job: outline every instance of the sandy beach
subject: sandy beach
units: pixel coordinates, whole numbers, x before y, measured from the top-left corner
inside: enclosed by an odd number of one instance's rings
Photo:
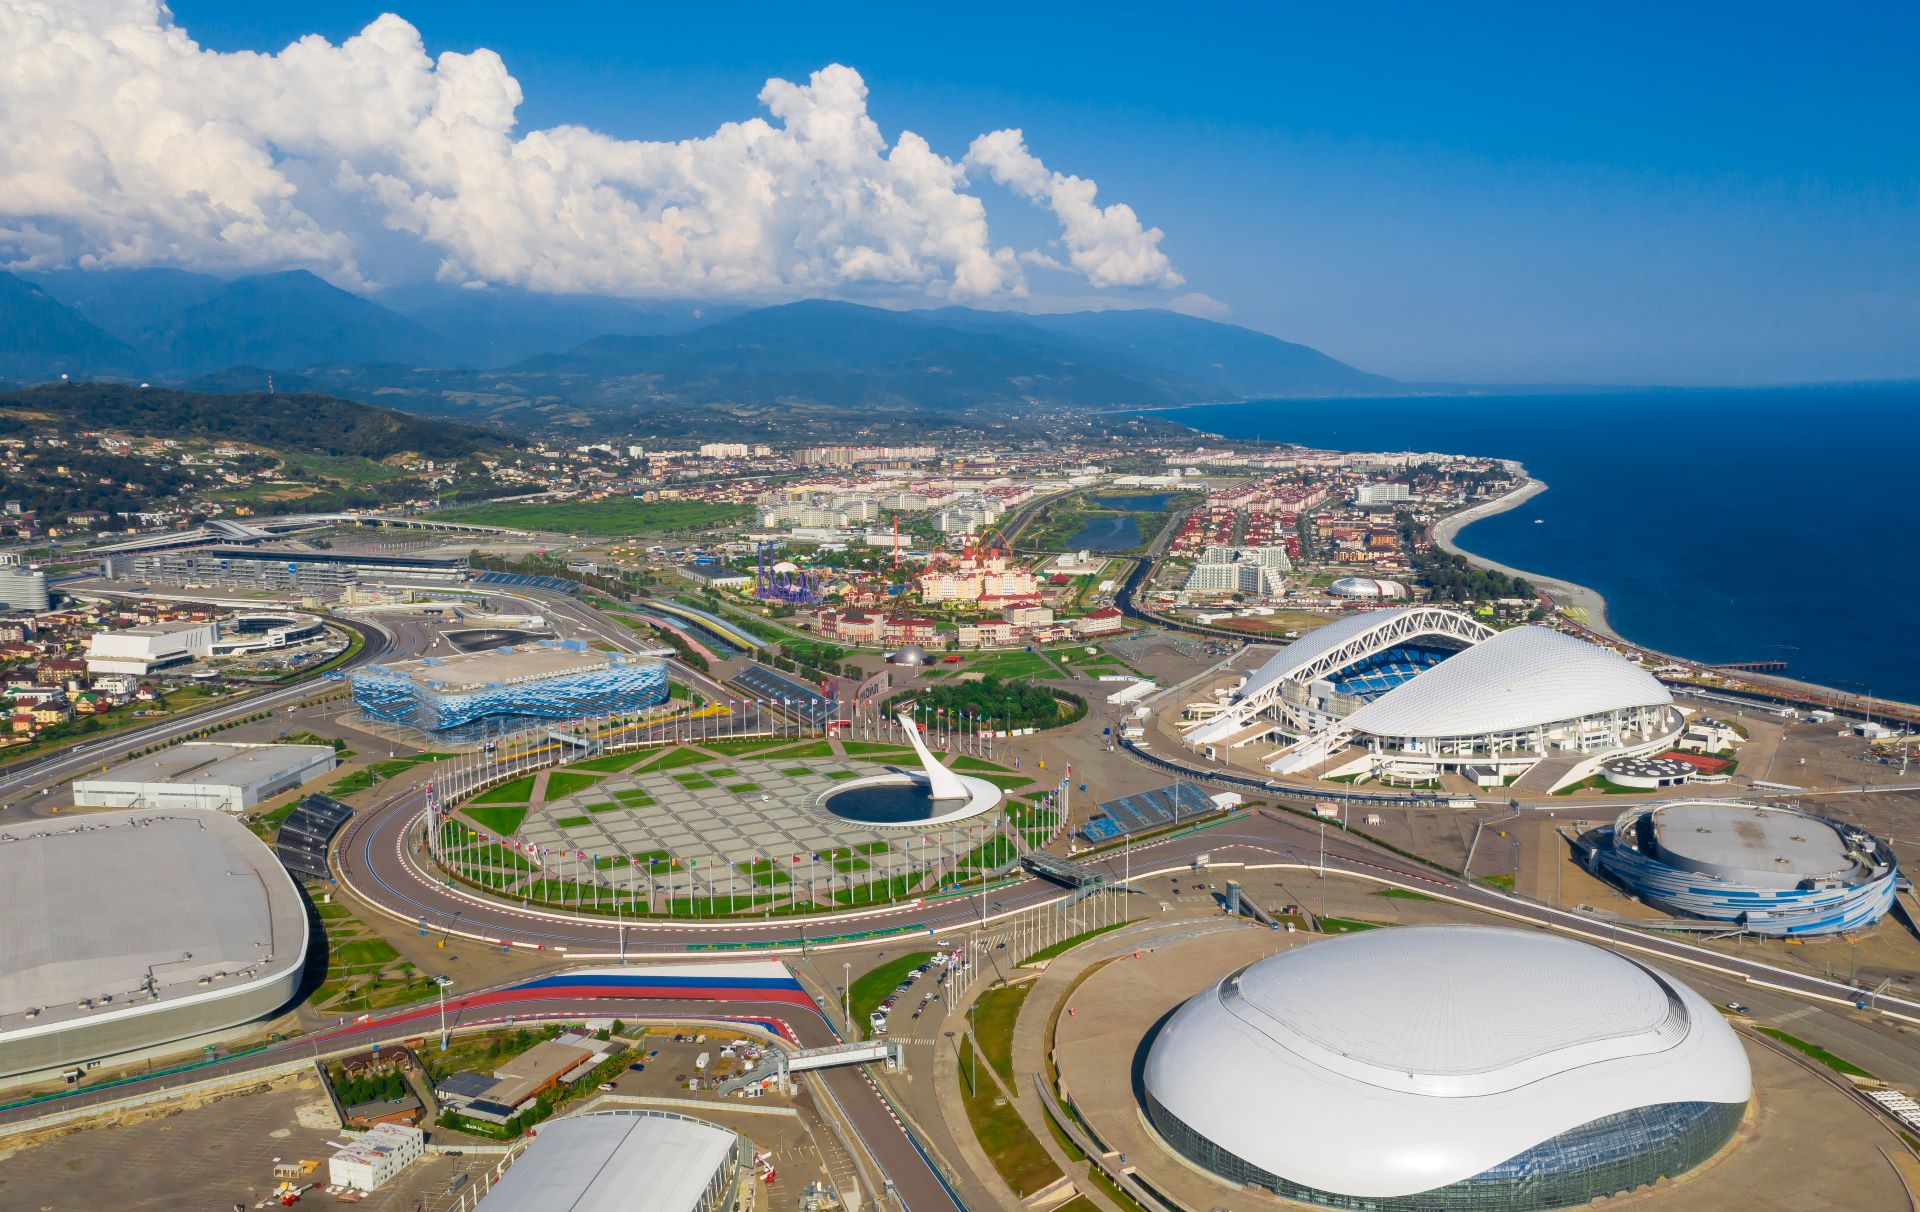
[[[1433,541],[1444,550],[1462,557],[1479,567],[1526,579],[1549,596],[1558,608],[1574,622],[1596,633],[1627,644],[1607,623],[1605,597],[1589,587],[1529,570],[1514,568],[1482,557],[1457,544],[1458,533],[1475,521],[1514,509],[1549,488],[1545,482],[1530,478],[1522,486],[1500,497],[1457,512],[1437,523],[1433,529]]]

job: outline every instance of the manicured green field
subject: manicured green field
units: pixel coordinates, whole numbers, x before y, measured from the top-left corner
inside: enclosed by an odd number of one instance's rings
[[[470,805],[463,810],[463,814],[487,831],[500,837],[509,837],[517,831],[529,811],[526,806],[504,806]]]
[[[569,771],[561,771],[549,774],[545,794],[548,801],[557,799],[594,785],[598,781],[599,775]]]
[[[430,515],[452,521],[579,534],[615,535],[712,527],[753,517],[754,511],[750,506],[682,501],[645,502],[632,499],[613,499],[598,501],[503,503],[475,506]]]
[[[502,784],[475,797],[472,802],[476,804],[524,804],[531,800],[535,782],[535,776],[527,775]]]

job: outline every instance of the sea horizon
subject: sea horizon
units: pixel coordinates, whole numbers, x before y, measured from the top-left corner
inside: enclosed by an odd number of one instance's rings
[[[1920,595],[1920,560],[1886,499],[1920,440],[1920,383],[1791,388],[1703,388],[1516,394],[1284,398],[1153,410],[1203,434],[1270,440],[1323,449],[1433,452],[1513,458],[1548,487],[1520,507],[1473,520],[1453,540],[1476,557],[1589,588],[1606,600],[1609,626],[1628,642],[1702,662],[1786,660],[1785,676],[1843,691],[1920,702],[1920,661],[1884,641],[1887,604]]]

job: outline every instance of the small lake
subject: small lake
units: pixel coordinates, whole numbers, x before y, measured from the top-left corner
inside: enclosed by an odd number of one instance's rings
[[[1107,514],[1090,517],[1080,531],[1067,540],[1065,545],[1067,549],[1110,550],[1129,550],[1139,546],[1142,541],[1140,530],[1134,518],[1125,514]]]
[[[1116,496],[1094,498],[1094,504],[1103,509],[1148,512],[1157,512],[1165,508],[1171,494]]]

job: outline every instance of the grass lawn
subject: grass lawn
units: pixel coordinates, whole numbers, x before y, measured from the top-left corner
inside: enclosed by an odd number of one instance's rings
[[[326,794],[336,799],[345,797],[370,788],[376,783],[373,776],[366,768],[353,772],[335,781],[329,786]]]
[[[955,758],[951,765],[955,770],[985,772],[1002,772],[1011,773],[1010,767],[970,755],[963,754]]]
[[[1437,898],[1416,891],[1394,887],[1389,887],[1375,891],[1373,895],[1389,898],[1428,902],[1433,901]]]
[[[872,970],[855,978],[848,995],[853,1023],[863,1039],[871,1036],[870,1016],[892,989],[915,968],[932,957],[932,951],[917,951],[900,955]]]
[[[1018,773],[1005,774],[984,773],[976,775],[1006,791],[1023,787],[1034,782],[1034,779]]]
[[[563,797],[596,784],[601,776],[594,774],[560,771],[548,775],[545,797],[548,802]]]
[[[788,738],[768,737],[721,740],[703,743],[700,748],[716,753],[732,756],[737,756],[759,752],[780,747],[788,743]]]
[[[761,791],[761,785],[750,782],[728,785],[725,789],[736,794],[747,794]]]
[[[634,752],[606,755],[573,764],[570,769],[574,770],[607,773],[621,772],[656,754],[655,750],[639,750]]]
[[[713,780],[697,773],[691,773],[674,776],[676,782],[688,789],[705,789],[717,786]]]
[[[858,777],[859,772],[855,771],[836,770],[821,772],[827,779],[838,781]]]
[[[999,1089],[988,1074],[976,1074],[977,1061],[970,1039],[963,1039],[960,1049],[960,1081],[967,1117],[976,1138],[1000,1174],[1017,1195],[1024,1197],[1058,1180],[1063,1175],[1011,1103],[1002,1101]],[[978,1075],[977,1090],[969,1090],[969,1077]]]
[[[494,805],[470,805],[463,810],[464,814],[484,830],[497,836],[506,837],[515,833],[523,822],[529,810],[525,805],[516,806]]]
[[[834,756],[831,744],[824,739],[782,749],[768,756],[776,756],[783,759],[826,758]]]
[[[1872,1079],[1872,1074],[1816,1045],[1778,1029],[1769,1027],[1758,1027],[1759,1032],[1798,1051],[1843,1075]]]
[[[475,506],[438,513],[431,516],[457,521],[526,529],[597,535],[623,535],[635,533],[711,527],[752,517],[755,511],[749,506],[683,501],[643,502],[629,497],[593,501],[502,503]]]
[[[735,864],[736,869],[750,876],[756,886],[763,887],[791,883],[791,878],[780,864],[774,860],[754,860]]]
[[[1061,677],[1060,670],[1040,654],[1020,651],[988,654],[967,661],[964,672],[996,676],[1004,680],[1025,680],[1055,678]]]
[[[1133,924],[1130,920],[1105,925],[1059,941],[1032,954],[1018,962],[1022,965],[1050,960],[1083,943],[1099,935]]]
[[[344,943],[335,950],[334,955],[343,965],[354,967],[378,966],[395,962],[400,958],[399,953],[383,939],[371,938]]]
[[[556,819],[554,823],[557,827],[566,828],[572,828],[584,826],[591,823],[591,818],[587,816],[570,816]]]
[[[988,989],[978,996],[973,1017],[973,1029],[983,1056],[1009,1086],[1014,1082],[1011,1053],[1016,1019],[1034,982],[1027,981],[1014,985],[1004,985]]]
[[[882,754],[900,756],[907,756],[913,752],[910,748],[885,743],[858,741],[844,741],[841,746],[847,755]]]
[[[1319,920],[1324,933],[1354,932],[1381,928],[1388,924],[1357,919],[1348,919],[1333,917],[1324,917]]]
[[[535,783],[535,776],[527,775],[507,782],[478,795],[471,802],[475,804],[525,804],[531,800]]]
[[[614,798],[629,807],[649,806],[656,802],[654,798],[644,791],[633,790],[614,793]]]

